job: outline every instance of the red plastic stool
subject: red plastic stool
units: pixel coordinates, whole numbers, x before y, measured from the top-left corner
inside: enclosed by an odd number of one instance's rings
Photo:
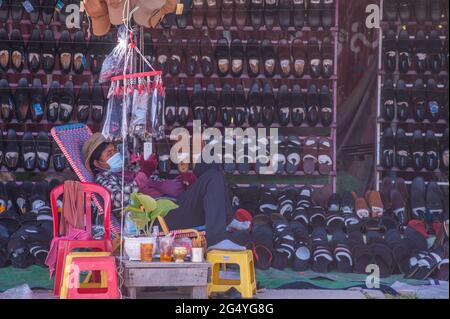
[[[111,256],[104,256],[100,257],[73,257],[64,275],[64,284],[61,293],[61,299],[120,299],[120,295],[118,285],[115,257]],[[98,288],[80,288],[80,273],[83,271],[99,271],[106,276],[106,287]]]
[[[93,251],[112,252],[112,244],[111,240],[60,240],[58,243],[57,259],[55,273],[54,286],[54,290],[53,292],[55,297],[59,297],[60,294],[61,284],[63,273],[66,256],[74,250],[77,249],[84,249],[88,248]],[[98,276],[94,273],[93,279],[98,278]]]

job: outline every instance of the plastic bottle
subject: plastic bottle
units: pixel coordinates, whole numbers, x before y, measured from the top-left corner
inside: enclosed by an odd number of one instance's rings
[[[158,238],[159,232],[159,226],[153,226],[152,233],[152,237],[156,238],[155,239],[156,247],[154,256],[159,256],[160,252],[159,245],[159,236]]]
[[[132,221],[131,216],[131,212],[128,212],[125,217],[124,233],[125,233],[124,235],[128,237],[136,236],[138,232],[137,228],[134,222]]]

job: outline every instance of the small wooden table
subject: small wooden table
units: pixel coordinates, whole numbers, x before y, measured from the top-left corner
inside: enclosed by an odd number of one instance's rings
[[[128,290],[130,299],[136,299],[136,294],[137,288],[148,287],[176,287],[183,291],[190,289],[191,299],[205,299],[208,297],[207,292],[207,286],[209,277],[210,263],[205,262],[201,263],[183,262],[185,263],[165,262],[159,262],[159,260],[152,262],[146,262],[123,260],[121,261],[124,271],[124,285]]]

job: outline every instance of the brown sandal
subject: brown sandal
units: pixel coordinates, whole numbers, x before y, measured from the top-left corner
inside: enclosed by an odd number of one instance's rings
[[[372,190],[373,191],[367,191],[365,195],[365,198],[370,208],[370,214],[372,218],[381,217],[383,216],[384,208],[383,202],[382,202],[380,193],[376,191]]]

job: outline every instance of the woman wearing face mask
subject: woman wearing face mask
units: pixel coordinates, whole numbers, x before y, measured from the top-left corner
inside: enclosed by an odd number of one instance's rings
[[[174,179],[160,179],[153,174],[157,166],[156,156],[152,155],[149,160],[140,159],[140,171],[136,173],[126,170],[124,171],[123,206],[128,206],[130,199],[130,193],[139,191],[154,198],[169,197],[176,201],[179,207],[169,213],[165,219],[170,229],[182,229],[205,225],[207,241],[210,249],[237,250],[245,250],[246,248],[238,243],[226,230],[227,226],[233,219],[233,213],[226,183],[224,176],[218,164],[197,164],[194,171],[181,174]],[[94,133],[85,143],[82,150],[86,168],[95,174],[96,182],[110,191],[113,208],[113,213],[120,214],[122,206],[122,172],[123,160],[121,155],[112,143],[107,141],[101,133]]]

